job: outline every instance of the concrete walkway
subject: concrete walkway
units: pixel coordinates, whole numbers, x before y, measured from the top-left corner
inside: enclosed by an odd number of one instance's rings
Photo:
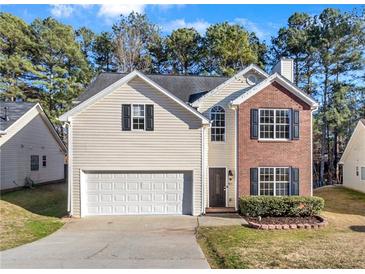
[[[196,240],[195,235],[195,229],[197,225],[197,218],[190,216],[119,216],[117,217],[93,217],[73,220],[58,231],[51,235],[38,241],[12,249],[0,252],[1,268],[210,268]]]
[[[222,214],[208,214],[203,216],[199,216],[198,219],[199,226],[223,226],[242,225],[246,225],[247,223],[239,214],[235,213],[226,213]]]

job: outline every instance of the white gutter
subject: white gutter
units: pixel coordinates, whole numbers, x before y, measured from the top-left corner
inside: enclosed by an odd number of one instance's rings
[[[202,181],[202,193],[201,204],[202,202],[201,208],[202,206],[201,211],[204,215],[205,213],[205,201],[204,203],[205,197],[205,159],[204,155],[205,147],[204,135],[205,137],[204,131],[204,127],[201,128],[202,132],[202,147],[201,145],[202,151],[202,166],[201,170],[202,176],[201,175]]]
[[[238,196],[238,157],[238,135],[239,137],[238,130],[238,107],[236,107],[235,110],[235,137],[235,156],[234,154],[235,160],[235,200],[236,198],[235,205],[235,210],[239,209],[238,208],[239,197]]]

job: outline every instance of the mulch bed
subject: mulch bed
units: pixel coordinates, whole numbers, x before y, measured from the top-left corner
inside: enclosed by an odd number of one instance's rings
[[[266,224],[304,224],[306,223],[311,224],[315,224],[320,222],[320,221],[317,217],[311,216],[313,217],[262,217],[261,221],[261,223],[257,217],[249,217],[245,219],[249,221],[257,223]]]
[[[303,228],[307,229],[316,228],[321,228],[327,225],[327,223],[322,217],[318,216],[311,216],[309,217],[262,217],[261,220],[257,217],[244,217],[248,223],[250,227],[257,229],[271,230],[276,229],[280,230],[281,229],[299,229]]]

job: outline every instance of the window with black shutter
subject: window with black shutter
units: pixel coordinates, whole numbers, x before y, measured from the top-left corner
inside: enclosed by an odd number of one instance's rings
[[[251,139],[258,139],[259,126],[258,119],[258,109],[251,109],[250,114],[251,127],[250,132]]]
[[[146,105],[146,118],[146,131],[153,131],[154,129],[154,106],[152,105]]]
[[[154,105],[150,104],[145,105],[143,104],[122,104],[122,130],[125,131],[154,131]]]
[[[297,110],[292,110],[292,139],[296,140],[299,139],[299,111]]]
[[[291,170],[291,174],[290,191],[290,195],[299,195],[299,168],[290,168]]]
[[[131,129],[131,105],[129,104],[123,104],[122,107],[122,130],[125,131],[130,131]]]
[[[258,195],[258,185],[259,181],[258,174],[258,168],[250,168],[250,195]]]

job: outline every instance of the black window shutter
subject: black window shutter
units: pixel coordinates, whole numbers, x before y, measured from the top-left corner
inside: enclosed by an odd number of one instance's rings
[[[122,107],[122,130],[125,131],[130,131],[131,129],[131,105],[129,104],[123,104]]]
[[[146,105],[146,131],[153,131],[154,129],[154,105]]]
[[[290,168],[290,195],[299,195],[299,168]]]
[[[292,110],[292,139],[297,140],[299,139],[299,111],[297,110]]]
[[[250,116],[251,124],[251,131],[250,129],[251,135],[251,139],[258,139],[258,109],[251,109],[251,118]]]
[[[258,195],[258,168],[250,168],[250,195]]]

